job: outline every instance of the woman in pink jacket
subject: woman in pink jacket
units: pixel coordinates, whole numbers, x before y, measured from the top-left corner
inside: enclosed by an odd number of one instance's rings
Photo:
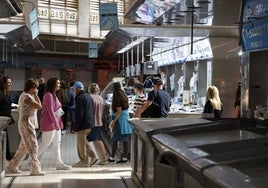
[[[51,143],[53,146],[54,152],[57,164],[56,166],[56,170],[70,170],[72,166],[66,165],[64,164],[61,158],[60,143],[61,145],[61,130],[63,127],[63,125],[61,117],[56,111],[60,111],[58,110],[61,109],[61,104],[56,95],[56,91],[60,89],[60,80],[57,78],[51,78],[47,81],[46,86],[45,93],[43,98],[43,102],[42,106],[43,106],[40,119],[40,126],[42,133],[42,141],[40,145],[39,144],[39,149],[38,156],[40,156],[50,145]]]

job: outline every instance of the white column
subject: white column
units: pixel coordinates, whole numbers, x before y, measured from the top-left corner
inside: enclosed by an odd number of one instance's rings
[[[88,0],[79,0],[78,3],[79,16],[78,29],[78,36],[80,37],[84,37],[88,38],[90,34],[90,11],[89,13],[90,7],[90,1]]]

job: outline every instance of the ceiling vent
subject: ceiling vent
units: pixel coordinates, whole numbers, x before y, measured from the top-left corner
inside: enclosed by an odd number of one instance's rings
[[[8,17],[15,16],[20,13],[22,13],[22,8],[21,1],[19,0],[1,0],[1,1],[0,18],[4,18]]]

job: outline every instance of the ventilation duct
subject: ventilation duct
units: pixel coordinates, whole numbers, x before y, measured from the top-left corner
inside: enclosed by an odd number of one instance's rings
[[[1,0],[1,1],[0,18],[4,18],[8,17],[15,16],[20,13],[22,13],[22,8],[21,1],[19,0]]]
[[[41,42],[38,38],[34,38],[36,39],[32,40],[32,34],[30,29],[25,25],[24,25],[20,27],[7,33],[4,35],[8,41],[11,41],[19,47],[25,49],[25,51],[30,52],[36,51],[41,49],[45,47],[43,45]]]

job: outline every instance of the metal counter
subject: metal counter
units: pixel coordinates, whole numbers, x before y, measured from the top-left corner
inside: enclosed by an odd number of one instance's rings
[[[138,183],[142,185],[147,188],[155,188],[155,180],[154,176],[155,172],[155,162],[158,152],[155,147],[152,141],[152,135],[163,133],[173,132],[175,130],[180,130],[189,129],[190,127],[194,127],[207,126],[211,124],[215,125],[215,122],[208,120],[198,118],[194,119],[176,118],[162,118],[148,119],[144,118],[144,119],[133,118],[128,121],[134,126],[134,132],[131,138],[131,155],[132,175],[133,179]]]
[[[2,116],[0,116],[0,186],[2,183],[2,181],[5,175],[4,166],[5,168],[4,160],[5,162],[5,146],[6,144],[5,139],[6,141],[5,136],[5,132],[3,131],[8,125],[11,121],[11,118]]]
[[[187,188],[193,187],[198,188],[233,187],[237,188],[252,187],[264,187],[268,184],[264,177],[268,175],[268,164],[263,162],[268,161],[268,137],[257,133],[251,132],[246,129],[241,125],[237,125],[237,120],[229,123],[226,121],[218,121],[218,125],[212,125],[195,128],[193,127],[186,131],[182,130],[161,134],[153,135],[152,139],[159,153],[155,165],[162,167],[154,174],[157,178],[155,184],[159,185],[162,180],[168,177],[160,171],[177,171],[171,179],[174,179],[173,187],[182,187]],[[255,170],[260,169],[260,158],[263,161],[261,170],[257,174]]]

